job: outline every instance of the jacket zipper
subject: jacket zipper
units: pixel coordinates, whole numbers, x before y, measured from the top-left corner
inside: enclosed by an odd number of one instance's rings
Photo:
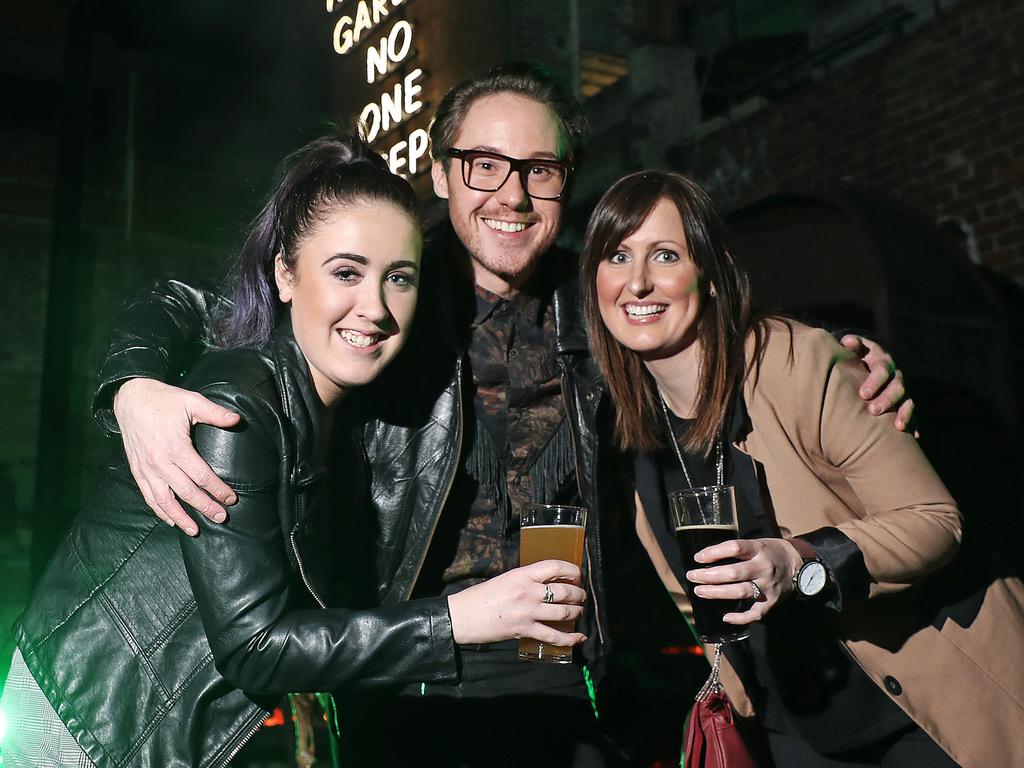
[[[241,750],[255,735],[262,726],[263,722],[268,715],[264,711],[256,714],[255,722],[244,731],[241,739],[231,750],[224,760],[218,763],[218,768],[228,765]]]
[[[307,577],[302,558],[299,552],[295,538],[300,523],[297,521],[289,536],[290,543],[298,565],[301,578],[308,591],[323,609],[327,609],[326,603],[321,598],[309,581]],[[231,756],[232,758],[244,745],[245,741],[252,737],[259,729],[259,724],[236,749]],[[336,723],[328,723],[328,729],[332,739],[336,737],[332,730],[332,726],[337,729]],[[332,705],[333,708],[333,697],[331,697]],[[325,694],[330,698],[331,694]]]
[[[296,536],[300,523],[298,519],[290,533],[289,539],[299,570],[300,576],[307,589],[322,609],[327,609],[326,604],[313,587],[308,579],[302,558],[296,543]]]
[[[438,524],[454,483],[457,474],[463,439],[464,416],[462,405],[463,392],[462,387],[462,368],[461,359],[458,359],[456,370],[456,407],[458,415],[458,420],[455,453],[454,459],[444,493],[441,498],[441,503],[434,516],[432,526],[426,544],[423,548],[414,574],[402,596],[402,600],[409,600],[421,571]]]
[[[562,367],[562,387],[563,401],[566,405],[566,414],[568,421],[577,475],[577,486],[581,499],[585,497],[581,486],[582,470],[577,444],[579,438],[574,426],[573,414],[569,413],[571,399],[567,395],[568,389],[567,385],[568,373],[563,362]],[[585,537],[584,545],[587,556],[587,580],[593,600],[595,615],[595,622],[597,629],[599,642],[604,645],[604,639],[599,605],[593,579],[591,554],[589,537]],[[593,529],[597,530],[597,521],[595,520]]]

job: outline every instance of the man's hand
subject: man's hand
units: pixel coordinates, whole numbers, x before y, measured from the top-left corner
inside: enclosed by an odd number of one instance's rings
[[[581,572],[574,564],[557,560],[548,560],[519,567],[451,595],[448,599],[454,641],[458,644],[489,643],[527,636],[549,645],[572,646],[585,642],[586,637],[580,632],[562,632],[548,623],[576,620],[581,615],[587,595],[580,586]],[[544,602],[549,589],[552,601]]]
[[[191,440],[191,425],[202,423],[224,428],[235,426],[239,420],[239,415],[213,403],[201,395],[151,379],[135,378],[122,384],[115,395],[113,405],[131,472],[147,504],[159,518],[169,525],[176,525],[189,535],[196,536],[199,528],[178,502],[179,497],[214,522],[224,522],[226,511],[215,499],[226,505],[233,504],[238,500],[233,490],[220,479],[194,449]]]
[[[888,352],[875,342],[862,336],[848,334],[841,339],[841,343],[856,354],[868,369],[868,374],[859,389],[860,397],[869,402],[868,408],[871,413],[876,415],[895,410],[896,416],[894,423],[895,427],[903,432],[910,424],[915,407],[912,399],[906,396],[903,375]]]

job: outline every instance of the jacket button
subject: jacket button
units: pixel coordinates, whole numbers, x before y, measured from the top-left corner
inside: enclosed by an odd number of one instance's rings
[[[885,687],[892,695],[897,696],[901,695],[902,691],[902,687],[898,680],[891,676],[886,676],[884,679],[884,683]]]

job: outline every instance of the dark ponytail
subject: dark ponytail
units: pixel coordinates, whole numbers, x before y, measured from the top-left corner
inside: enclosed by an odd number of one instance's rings
[[[346,136],[325,136],[314,140],[288,156],[282,164],[279,183],[253,222],[244,245],[227,273],[221,291],[228,301],[225,311],[215,320],[212,341],[218,348],[235,348],[259,343],[269,338],[282,304],[278,298],[274,275],[274,258],[280,253],[287,267],[294,270],[297,250],[302,241],[334,206],[366,201],[389,203],[407,214],[419,225],[416,196],[407,181],[390,172],[384,160],[356,132]]]

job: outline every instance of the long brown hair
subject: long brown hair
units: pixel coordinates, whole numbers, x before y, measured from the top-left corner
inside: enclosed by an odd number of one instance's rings
[[[684,443],[687,449],[708,453],[722,428],[731,398],[745,375],[744,341],[752,325],[749,282],[746,274],[735,260],[726,229],[706,192],[693,182],[680,174],[646,170],[621,178],[600,199],[588,223],[581,259],[582,296],[592,351],[602,371],[616,406],[615,433],[620,449],[652,451],[662,446],[657,388],[640,355],[617,343],[602,321],[598,305],[596,277],[599,264],[614,254],[624,239],[637,231],[660,200],[667,199],[677,207],[683,223],[687,248],[700,273],[700,289],[704,294],[704,307],[698,322],[698,338],[700,342],[699,391],[695,409],[696,417]],[[756,349],[762,348],[761,324],[755,324]],[[709,296],[709,286],[714,286],[715,297]]]

